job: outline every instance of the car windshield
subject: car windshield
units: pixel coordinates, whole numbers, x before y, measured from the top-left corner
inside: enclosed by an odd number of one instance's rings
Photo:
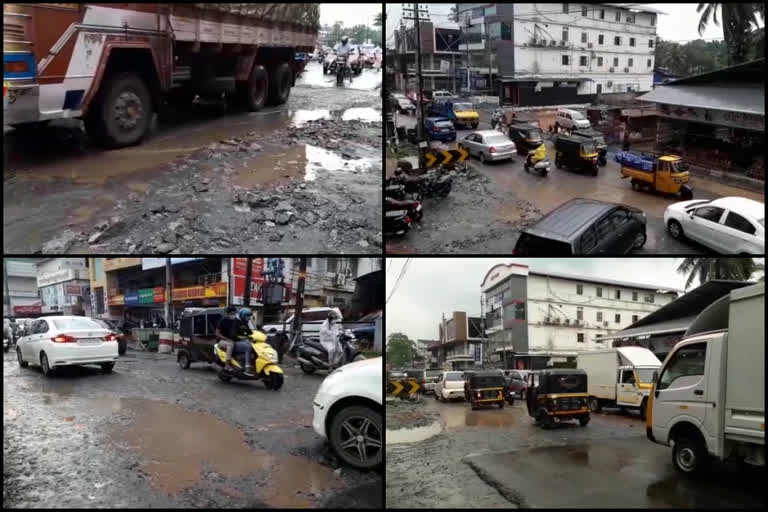
[[[101,329],[105,328],[93,319],[85,317],[78,317],[76,318],[59,318],[49,319],[49,320],[57,330],[73,329]]]
[[[500,134],[498,135],[492,135],[484,137],[486,144],[493,144],[497,145],[509,143],[511,141],[505,136]]]
[[[635,368],[640,382],[645,383],[653,383],[653,375],[654,371],[658,371],[658,368],[654,369],[655,368]]]
[[[473,110],[472,104],[470,103],[455,103],[454,106],[454,111],[469,111]]]
[[[453,126],[452,122],[448,120],[439,120],[441,121],[436,121],[434,124],[435,127],[444,128],[452,128]]]
[[[592,142],[584,142],[586,143],[582,143],[582,150],[583,154],[592,154],[597,152],[596,145]]]
[[[103,327],[107,329],[112,329],[112,327],[105,321],[101,319],[91,319]]]
[[[458,381],[462,380],[462,376],[461,373],[447,373],[446,375],[446,379],[444,380],[451,381]]]

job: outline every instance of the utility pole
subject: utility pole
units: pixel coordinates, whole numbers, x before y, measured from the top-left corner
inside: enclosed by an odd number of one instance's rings
[[[5,312],[3,316],[12,316],[12,312],[11,299],[9,289],[7,270],[7,259],[3,258],[4,284],[4,294],[5,294],[3,302]]]
[[[492,82],[491,49],[491,43],[489,31],[488,26],[488,20],[487,16],[484,16],[485,42],[486,40],[488,62],[489,70],[488,82],[488,86],[490,93],[489,95],[492,95]]]
[[[417,98],[419,105],[417,120],[417,137],[419,148],[419,168],[422,169],[426,168],[425,155],[426,149],[428,145],[426,141],[424,141],[423,124],[425,116],[424,111],[424,99],[423,95],[424,89],[422,71],[421,38],[420,23],[420,12],[419,4],[415,3],[411,9],[403,9],[404,13],[407,11],[412,11],[412,17],[403,16],[403,19],[414,20],[416,31],[416,57],[418,85]],[[424,10],[424,14],[428,16],[428,12]]]
[[[299,271],[296,297],[296,301],[292,326],[293,337],[297,336],[301,331],[302,328],[301,321],[303,306],[304,295],[306,276],[307,258],[300,258]]]
[[[171,314],[171,304],[170,304],[172,295],[171,292],[172,283],[171,280],[171,258],[167,257],[166,260],[166,297],[164,310],[166,325],[171,327],[172,323]]]
[[[251,277],[252,267],[252,258],[248,257],[246,262],[246,266],[245,287],[243,297],[243,305],[247,307],[250,306]]]

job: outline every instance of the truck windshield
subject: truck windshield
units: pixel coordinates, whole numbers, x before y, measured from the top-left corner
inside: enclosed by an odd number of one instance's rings
[[[658,371],[658,368],[636,368],[636,372],[641,383],[652,383],[654,379],[652,379],[654,371]]]
[[[671,162],[671,167],[673,172],[684,172],[688,170],[688,165],[682,160],[677,160],[679,161]]]
[[[454,106],[454,111],[469,111],[473,110],[472,104],[470,103],[455,103]]]

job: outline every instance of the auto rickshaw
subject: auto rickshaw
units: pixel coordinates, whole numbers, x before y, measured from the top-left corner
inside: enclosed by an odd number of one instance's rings
[[[587,375],[583,369],[548,369],[527,375],[526,403],[529,415],[536,419],[536,425],[547,429],[554,425],[555,420],[560,421],[577,419],[582,426],[586,426],[590,419],[590,412],[588,406]]]
[[[615,160],[621,164],[621,177],[630,178],[633,190],[644,189],[649,189],[666,194],[679,195],[682,200],[689,200],[693,198],[693,191],[689,184],[689,174],[686,164],[681,157],[674,155],[667,155],[659,156],[649,153],[630,151],[616,153]]]
[[[225,313],[225,307],[211,307],[209,308],[186,308],[182,313],[179,330],[180,334],[179,345],[177,352],[177,362],[182,369],[188,369],[192,362],[202,362],[214,364],[216,360],[213,348],[217,341],[215,334],[216,327]]]
[[[580,170],[589,170],[594,177],[598,174],[598,160],[599,154],[596,146],[593,141],[583,137],[579,137],[560,135],[555,138],[555,165],[558,169],[563,167]]]
[[[594,142],[595,145],[598,152],[598,163],[601,167],[607,165],[607,145],[603,133],[599,131],[590,128],[588,129],[584,129],[574,130],[571,135],[583,137]]]
[[[508,136],[515,144],[518,155],[526,156],[529,151],[537,149],[543,142],[541,131],[538,127],[533,124],[525,122],[513,123],[508,126]]]
[[[469,395],[468,400],[471,404],[473,410],[478,409],[481,405],[497,403],[500,409],[504,407],[504,391],[506,384],[503,374],[499,371],[478,371],[472,373],[468,380],[467,390]]]

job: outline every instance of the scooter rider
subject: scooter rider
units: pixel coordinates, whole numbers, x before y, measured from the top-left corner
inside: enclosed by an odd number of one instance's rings
[[[231,305],[226,308],[226,314],[219,322],[214,333],[219,342],[219,346],[226,349],[225,368],[229,370],[234,370],[231,361],[235,340],[237,339],[240,329],[240,321],[237,314],[237,309],[235,305]]]
[[[253,376],[252,369],[252,356],[253,350],[250,341],[235,341],[235,353],[245,353],[245,364],[244,373],[248,376]],[[249,324],[249,320],[251,316],[251,310],[248,308],[241,308],[237,315],[240,322],[238,328],[238,337],[250,337],[251,331]]]
[[[327,318],[323,323],[320,328],[319,336],[321,345],[325,348],[328,354],[328,364],[332,367],[336,367],[340,359],[343,359],[343,349],[340,342],[341,326],[342,317],[335,309],[330,311]]]
[[[528,167],[534,167],[537,163],[542,161],[546,159],[546,148],[543,142],[536,150],[530,150],[527,155],[526,160]]]

